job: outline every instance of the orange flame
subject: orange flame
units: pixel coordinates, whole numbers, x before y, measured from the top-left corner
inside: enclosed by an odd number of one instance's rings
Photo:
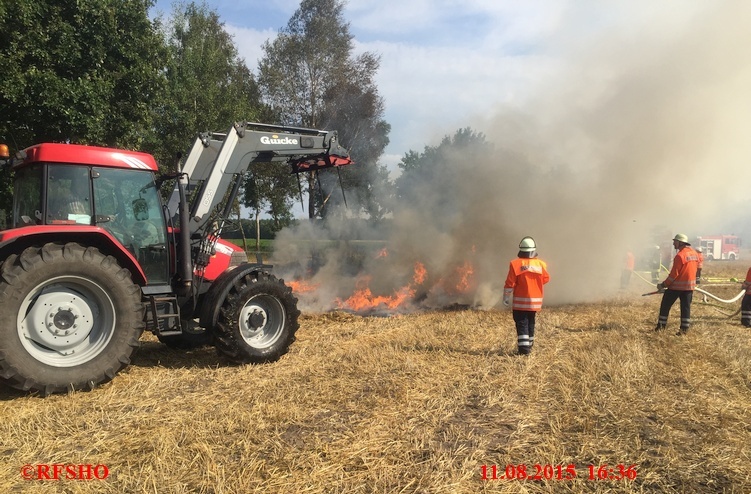
[[[305,293],[312,292],[316,290],[320,287],[320,283],[313,283],[307,280],[299,280],[297,281],[287,282],[293,292],[298,293]]]
[[[352,294],[345,298],[336,298],[333,302],[334,307],[351,310],[357,312],[363,312],[376,309],[391,311],[404,308],[414,301],[418,290],[427,293],[435,287],[425,286],[428,276],[428,272],[424,264],[420,262],[415,262],[411,279],[403,286],[394,290],[389,294],[374,294],[370,287],[372,279],[371,275],[361,275],[356,279],[355,288]],[[436,287],[442,290],[445,295],[461,296],[470,292],[475,286],[475,269],[471,261],[464,261],[449,272],[448,277],[436,280]],[[287,283],[294,292],[300,296],[316,291],[321,287],[321,283],[314,283],[309,280],[301,279]],[[384,247],[378,257],[388,256],[388,252]]]
[[[371,276],[364,276],[358,279],[355,292],[346,300],[336,299],[336,302],[339,308],[347,308],[356,311],[368,310],[383,307],[393,310],[403,305],[411,300],[415,295],[415,290],[412,285],[418,285],[423,283],[427,276],[427,271],[422,263],[416,262],[414,267],[413,284],[409,284],[394,291],[391,296],[374,295],[370,290],[369,285],[371,280]]]
[[[456,288],[461,293],[466,293],[470,288],[473,279],[474,269],[473,265],[469,261],[465,261],[465,263],[457,268],[456,271],[460,278]]]
[[[424,283],[427,276],[427,271],[423,264],[418,261],[415,264],[413,280],[413,283],[417,285]]]
[[[364,276],[356,282],[357,289],[347,300],[336,299],[339,308],[348,308],[357,311],[372,309],[380,306],[384,306],[389,309],[394,309],[398,307],[414,295],[414,291],[408,286],[402,288],[394,292],[392,296],[380,296],[373,295],[369,287],[371,276]]]
[[[446,294],[453,295],[462,295],[468,293],[473,287],[475,283],[474,276],[474,265],[469,261],[464,261],[464,263],[455,267],[448,277],[440,279],[438,284]]]

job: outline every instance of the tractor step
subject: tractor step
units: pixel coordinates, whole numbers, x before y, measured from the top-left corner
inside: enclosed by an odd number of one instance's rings
[[[168,295],[157,296],[151,295],[148,303],[150,316],[148,320],[152,325],[152,330],[156,335],[165,336],[170,336],[182,334],[180,319],[180,312],[177,297]]]

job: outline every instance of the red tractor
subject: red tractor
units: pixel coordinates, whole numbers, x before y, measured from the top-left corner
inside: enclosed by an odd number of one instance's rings
[[[297,300],[289,287],[271,273],[271,265],[249,262],[245,251],[220,237],[246,172],[252,164],[286,161],[295,174],[351,164],[348,151],[339,145],[336,132],[241,122],[224,133],[199,134],[181,171],[162,176],[153,157],[145,153],[89,146],[49,143],[32,146],[5,160],[14,173],[14,201],[11,228],[0,233],[0,379],[13,388],[47,394],[90,388],[110,380],[128,364],[144,330],[152,331],[163,343],[179,348],[212,342],[221,354],[238,363],[273,362],[288,351],[298,328]],[[166,205],[161,199],[160,186],[169,179],[175,183]]]

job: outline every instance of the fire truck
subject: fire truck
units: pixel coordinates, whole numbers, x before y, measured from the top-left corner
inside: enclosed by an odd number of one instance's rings
[[[152,155],[128,150],[59,143],[42,143],[18,151],[11,160],[4,145],[0,159],[14,174],[12,227],[0,233],[0,381],[17,389],[45,394],[91,389],[111,379],[128,364],[144,330],[152,331],[163,343],[180,348],[210,341],[225,358],[237,363],[261,363],[279,359],[294,341],[300,313],[290,287],[271,273],[271,266],[249,261],[245,251],[220,238],[248,167],[284,161],[295,174],[351,164],[348,151],[338,143],[337,132],[239,121],[226,132],[199,134],[181,167],[162,175]],[[164,204],[160,187],[167,183],[168,201]]]
[[[705,260],[735,260],[739,258],[739,251],[741,244],[741,239],[734,235],[715,235],[713,236],[701,236],[697,238],[697,243],[702,249]]]

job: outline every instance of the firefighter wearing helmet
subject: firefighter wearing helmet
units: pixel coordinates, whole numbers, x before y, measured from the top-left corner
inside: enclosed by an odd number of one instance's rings
[[[676,234],[673,240],[673,245],[677,252],[673,260],[672,268],[665,281],[657,284],[657,290],[664,290],[659,313],[658,321],[655,331],[665,330],[670,310],[676,300],[680,300],[680,328],[677,335],[683,335],[689,330],[691,323],[690,309],[694,290],[696,286],[699,259],[696,250],[692,248],[685,234]]]
[[[504,287],[503,303],[507,307],[511,305],[513,317],[516,326],[518,353],[523,356],[530,353],[534,343],[536,314],[541,310],[543,301],[543,285],[549,282],[549,276],[546,263],[537,257],[536,244],[532,237],[524,237],[519,244],[518,257],[510,262],[507,276]],[[510,301],[513,295],[513,302]]]

